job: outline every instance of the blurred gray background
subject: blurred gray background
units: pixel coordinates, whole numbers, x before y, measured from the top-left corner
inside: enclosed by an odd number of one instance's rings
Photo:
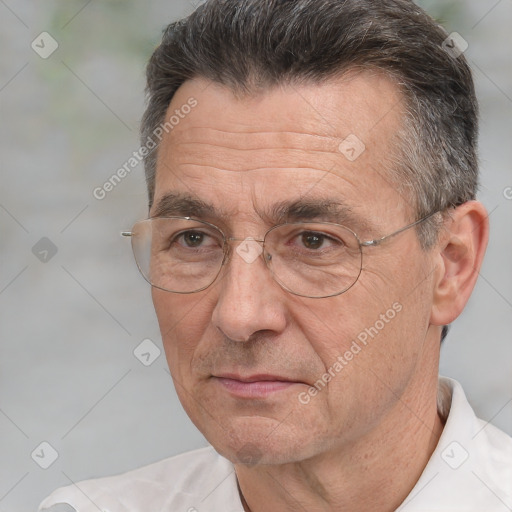
[[[148,287],[136,270],[128,241],[119,234],[146,215],[146,196],[142,165],[138,166],[101,201],[92,195],[138,148],[138,124],[143,108],[144,66],[167,23],[192,11],[195,3],[187,0],[139,2],[132,0],[48,0],[44,2],[0,0],[0,118],[1,122],[0,251],[0,351],[0,512],[31,511],[52,489],[81,479],[121,472],[206,444],[183,412],[176,397],[163,355],[153,348],[146,367],[133,353],[146,338],[162,348]],[[482,200],[489,210],[492,232],[487,258],[471,302],[451,331],[442,351],[441,373],[460,380],[479,416],[512,434],[512,240],[512,142],[512,36],[512,0],[430,1],[418,2],[435,17],[443,21],[449,32],[457,31],[469,44],[466,54],[474,70],[481,107]]]

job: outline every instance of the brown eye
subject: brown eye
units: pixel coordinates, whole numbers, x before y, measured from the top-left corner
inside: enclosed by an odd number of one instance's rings
[[[199,232],[190,231],[185,233],[182,236],[185,244],[189,247],[197,247],[201,245],[205,238],[204,234]]]
[[[323,244],[326,237],[320,234],[311,232],[307,232],[302,234],[302,244],[308,249],[317,249],[321,248]]]

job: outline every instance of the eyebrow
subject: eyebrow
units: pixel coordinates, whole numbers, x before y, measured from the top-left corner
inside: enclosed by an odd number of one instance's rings
[[[179,193],[168,193],[161,198],[158,202],[154,212],[150,217],[161,217],[182,216],[187,217],[192,216],[197,217],[218,216],[217,209],[212,205],[197,198]]]
[[[272,207],[269,217],[277,224],[292,222],[310,221],[331,222],[344,225],[362,230],[371,230],[371,225],[363,218],[354,212],[353,208],[343,203],[336,199],[313,199],[301,199],[293,201],[285,201],[278,203]]]
[[[372,226],[363,218],[354,212],[353,208],[333,198],[307,199],[302,199],[283,201],[274,204],[266,211],[258,211],[259,216],[270,225],[282,224],[292,222],[306,222],[310,221],[325,222],[331,222],[362,230],[370,230]],[[171,192],[163,196],[158,202],[154,212],[150,217],[167,217],[178,216],[227,220],[233,215],[219,209],[213,205],[189,194]]]

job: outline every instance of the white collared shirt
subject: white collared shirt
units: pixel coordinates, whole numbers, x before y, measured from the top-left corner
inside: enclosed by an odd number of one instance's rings
[[[441,377],[439,381],[439,409],[446,422],[437,446],[415,487],[396,512],[512,512],[512,438],[492,425],[477,418],[467,400],[460,384],[453,380]],[[70,505],[78,512],[188,512],[244,512],[239,494],[233,464],[209,447],[179,455],[118,476],[84,481],[55,491],[41,503],[39,511],[48,510],[54,505],[64,503]]]

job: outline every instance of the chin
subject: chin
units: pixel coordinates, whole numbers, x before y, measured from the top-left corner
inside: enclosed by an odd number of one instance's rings
[[[240,464],[248,466],[259,465],[279,465],[297,462],[310,458],[318,453],[318,442],[311,433],[305,432],[298,427],[280,422],[274,419],[262,417],[245,417],[232,420],[228,429],[224,430],[217,427],[212,431],[208,429],[200,429],[215,450],[234,464]]]

